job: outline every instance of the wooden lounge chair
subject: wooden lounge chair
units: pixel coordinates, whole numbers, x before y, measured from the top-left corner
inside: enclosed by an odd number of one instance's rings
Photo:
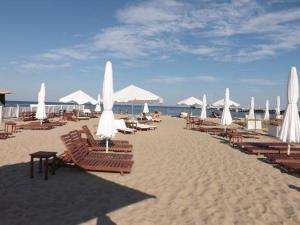
[[[74,140],[69,132],[69,134],[61,136],[61,139],[67,148],[67,151],[72,160],[73,163],[78,167],[84,170],[95,171],[118,172],[122,175],[125,173],[130,173],[133,163],[133,161],[128,160],[124,160],[104,158],[98,158],[91,156],[89,156],[90,153],[82,150],[85,146],[82,142],[78,141],[74,141]]]
[[[66,147],[67,148],[71,146],[76,145],[78,142],[81,147],[82,152],[87,156],[91,157],[100,158],[112,159],[125,160],[131,160],[133,156],[132,154],[114,153],[105,153],[97,151],[91,150],[88,147],[84,141],[85,140],[82,140],[80,132],[76,130],[72,131],[67,134],[70,136],[69,139],[70,140],[68,143],[64,143]]]
[[[295,160],[298,160],[300,163],[300,154],[298,153],[293,153],[293,152],[289,155],[286,154],[288,153],[284,153],[280,154],[281,153],[273,154],[264,154],[264,155],[269,162],[274,163],[282,163],[295,162]]]
[[[300,173],[300,164],[299,160],[294,160],[296,161],[292,161],[279,164],[281,165],[281,169],[286,172],[293,173]]]
[[[133,128],[126,127],[125,121],[122,119],[118,120],[115,120],[115,125],[118,131],[125,134],[135,134],[137,130]]]
[[[287,151],[287,147],[283,147],[279,146],[278,147],[272,146],[274,147],[246,147],[241,150],[249,154],[254,154],[258,155],[265,154],[285,154]],[[291,147],[291,151],[293,151],[295,153],[300,153],[300,148],[298,147]]]
[[[17,127],[18,129],[31,130],[49,130],[54,128],[54,126],[52,125],[47,124],[43,124],[37,123],[39,124],[26,124],[18,125]]]
[[[83,127],[82,125],[82,130],[79,132],[85,133],[85,136],[86,134],[88,140],[90,143],[90,145],[97,146],[95,145],[106,144],[105,141],[106,140],[98,140],[94,139],[94,138],[89,128],[85,125]],[[126,140],[110,140],[110,143],[113,144],[121,145],[124,144],[126,145],[130,143]]]
[[[5,139],[10,138],[8,137],[12,134],[11,133],[7,132],[0,132],[0,139]]]
[[[237,147],[241,148],[252,147],[278,147],[276,146],[281,147],[287,147],[287,144],[282,142],[243,142],[238,144],[237,143]]]
[[[106,151],[106,142],[100,141],[97,142],[93,137],[90,132],[89,133],[86,129],[81,131],[86,134],[87,138],[87,143],[89,147],[90,150],[99,151]],[[109,142],[108,151],[113,152],[132,152],[133,147],[131,144],[124,142],[115,142],[111,141]]]

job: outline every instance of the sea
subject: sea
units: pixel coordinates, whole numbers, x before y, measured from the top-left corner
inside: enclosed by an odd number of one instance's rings
[[[175,106],[153,105],[148,105],[150,113],[155,111],[159,112],[163,115],[177,116],[182,112],[190,113],[194,116],[201,116],[201,108],[195,108],[180,106]],[[126,104],[114,104],[113,108],[113,112],[119,114],[126,114],[126,113],[130,114],[139,115],[143,110],[143,105],[136,104],[132,105]],[[37,102],[29,101],[6,101],[6,105],[7,107],[19,105],[19,106],[28,107],[32,104],[37,104]],[[231,110],[232,116],[240,118],[244,117],[249,112],[238,109]],[[70,105],[70,103],[66,104],[58,102],[46,102],[46,105]],[[221,114],[221,110],[213,109],[207,109],[207,116],[211,115],[213,111],[215,111]],[[265,112],[261,111],[256,111],[256,118],[263,118]],[[93,110],[96,106],[89,104],[85,104],[85,108]],[[270,111],[270,117],[272,118],[276,117],[274,111]],[[103,110],[103,106],[101,105],[101,106]]]

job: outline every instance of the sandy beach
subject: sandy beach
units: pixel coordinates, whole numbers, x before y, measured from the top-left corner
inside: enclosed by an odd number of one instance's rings
[[[98,119],[90,119],[89,121],[71,122],[64,126],[47,131],[22,131],[17,133],[14,138],[1,141],[0,176],[0,224],[62,224],[66,225],[85,224],[111,225],[116,224],[124,225],[143,224],[147,225],[186,224],[190,225],[207,224],[260,224],[265,225],[272,224],[300,224],[300,178],[282,173],[271,165],[261,161],[255,156],[247,155],[231,147],[222,140],[206,134],[185,129],[185,121],[179,118],[163,117],[163,122],[158,124],[158,129],[154,131],[140,132],[134,135],[128,135],[118,134],[116,138],[128,140],[134,145],[134,164],[132,173],[122,176],[116,173],[93,172],[89,173],[73,168],[60,168],[54,176],[50,175],[49,180],[45,181],[37,172],[34,179],[29,179],[29,153],[41,150],[63,152],[64,148],[59,136],[73,129],[78,129],[86,123],[93,132],[97,128]]]

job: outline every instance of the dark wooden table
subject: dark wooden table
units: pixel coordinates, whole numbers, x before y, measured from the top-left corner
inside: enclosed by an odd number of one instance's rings
[[[57,152],[40,151],[30,154],[31,158],[30,167],[30,178],[33,178],[34,176],[34,158],[38,158],[39,160],[39,173],[42,173],[43,169],[42,163],[44,158],[44,172],[45,180],[49,179],[48,178],[48,173],[49,159],[53,158],[52,165],[51,163],[52,168],[52,172],[53,176],[55,174],[56,164],[55,166],[56,156]]]
[[[16,123],[11,121],[7,121],[6,123],[5,121],[5,130],[4,128],[5,132],[9,133],[13,133],[16,132]],[[8,131],[11,130],[11,132]]]

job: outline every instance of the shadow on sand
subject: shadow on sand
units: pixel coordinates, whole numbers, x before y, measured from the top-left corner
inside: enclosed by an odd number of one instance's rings
[[[12,225],[17,224],[36,224],[75,225],[92,220],[96,220],[98,225],[111,225],[116,224],[106,215],[109,213],[132,204],[137,203],[150,198],[156,197],[128,187],[101,178],[89,173],[84,172],[74,168],[60,168],[54,176],[50,175],[48,181],[43,180],[43,175],[36,173],[34,179],[29,179],[29,163],[20,163],[22,164],[9,165],[0,167],[0,223]]]

